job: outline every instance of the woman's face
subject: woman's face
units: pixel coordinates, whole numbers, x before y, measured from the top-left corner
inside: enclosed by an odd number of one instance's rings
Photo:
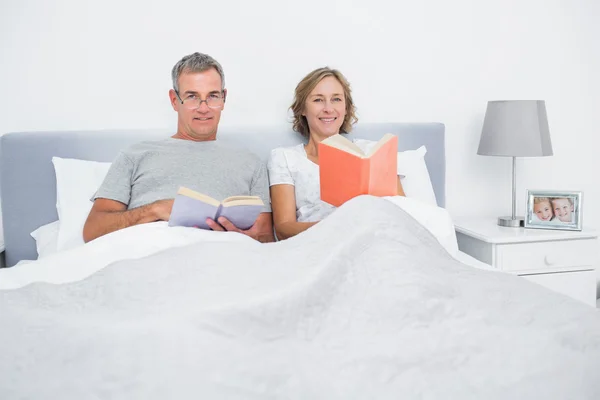
[[[336,78],[331,76],[322,79],[310,93],[305,103],[305,109],[302,115],[306,117],[311,135],[316,135],[322,139],[333,135],[338,134],[346,115],[346,104],[343,87]]]

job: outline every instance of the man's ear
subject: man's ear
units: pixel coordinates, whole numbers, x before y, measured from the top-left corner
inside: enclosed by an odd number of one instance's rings
[[[179,105],[180,102],[174,89],[170,89],[169,91],[169,95],[170,101],[172,106],[175,111],[178,111]]]
[[[223,100],[224,104],[226,102],[227,94],[227,89],[223,89]]]

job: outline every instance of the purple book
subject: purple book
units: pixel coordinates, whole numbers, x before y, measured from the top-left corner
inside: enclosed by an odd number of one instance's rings
[[[210,218],[216,221],[220,216],[225,217],[240,229],[245,230],[250,228],[254,223],[259,215],[263,210],[264,204],[260,198],[256,196],[234,196],[226,198],[221,202],[211,197],[192,190],[181,186],[175,198],[168,225],[173,226],[198,227],[204,229],[210,229],[206,223],[206,219]]]

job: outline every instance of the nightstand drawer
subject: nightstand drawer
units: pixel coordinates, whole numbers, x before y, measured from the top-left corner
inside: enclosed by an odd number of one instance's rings
[[[523,278],[541,285],[553,290],[567,295],[594,307],[596,306],[596,275],[594,270],[587,271],[567,272],[533,274],[529,275],[522,275]]]
[[[498,268],[506,271],[553,270],[582,268],[592,266],[597,262],[597,240],[583,239],[581,240],[573,240],[551,241],[532,243],[518,243],[499,245],[497,247],[496,259]]]

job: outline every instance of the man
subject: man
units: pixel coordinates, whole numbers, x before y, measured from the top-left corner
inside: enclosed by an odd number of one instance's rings
[[[172,107],[178,114],[177,133],[171,137],[160,141],[152,141],[139,143],[121,152],[113,163],[102,185],[94,196],[94,203],[84,227],[83,236],[86,242],[120,229],[139,224],[157,221],[168,221],[176,192],[181,185],[219,199],[235,195],[255,195],[261,197],[266,207],[250,229],[242,231],[222,217],[219,221],[207,220],[207,224],[214,230],[239,232],[262,242],[274,241],[266,166],[258,157],[244,150],[227,146],[216,140],[218,125],[227,95],[222,66],[209,55],[194,53],[183,58],[174,66],[172,72],[173,88],[169,92]]]

